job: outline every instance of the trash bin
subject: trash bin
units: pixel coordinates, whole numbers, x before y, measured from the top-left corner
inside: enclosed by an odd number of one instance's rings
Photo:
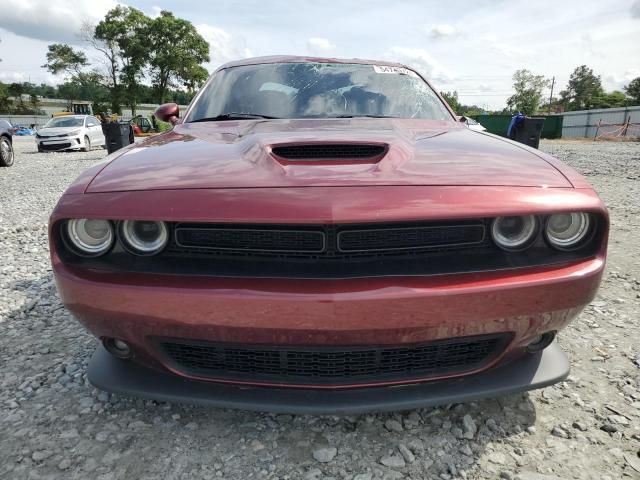
[[[127,122],[110,121],[102,124],[103,133],[105,137],[105,143],[109,154],[132,143],[133,143],[133,133],[131,125]]]
[[[539,118],[525,117],[515,122],[509,133],[509,137],[517,142],[522,143],[534,148],[538,149],[545,118]]]

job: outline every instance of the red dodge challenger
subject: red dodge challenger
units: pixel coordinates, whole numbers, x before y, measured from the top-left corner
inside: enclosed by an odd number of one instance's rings
[[[565,379],[570,363],[553,338],[594,298],[604,270],[609,219],[602,201],[584,178],[555,158],[512,141],[468,129],[420,74],[408,67],[389,62],[291,57],[264,57],[225,64],[214,73],[180,119],[177,104],[161,105],[157,117],[175,124],[173,130],[115,152],[102,163],[83,173],[62,196],[50,219],[50,249],[55,278],[64,304],[102,343],[89,363],[88,378],[98,389],[162,400],[271,411],[306,413],[345,413],[404,409],[471,400],[543,387]]]

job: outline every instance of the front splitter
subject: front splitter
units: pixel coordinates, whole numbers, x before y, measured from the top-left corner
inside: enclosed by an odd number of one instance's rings
[[[97,388],[110,392],[162,401],[206,405],[208,406],[280,413],[345,415],[368,412],[399,411],[451,403],[463,403],[489,397],[501,396],[548,386],[563,380],[568,376],[570,367],[568,359],[555,341],[542,352],[531,354],[481,373],[453,379],[398,386],[327,390],[284,388],[247,387],[192,380],[147,368],[131,362],[115,358],[101,346],[96,350],[89,364],[88,373],[89,381]]]

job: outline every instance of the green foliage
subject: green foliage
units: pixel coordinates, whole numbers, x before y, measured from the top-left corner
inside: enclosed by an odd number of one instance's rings
[[[84,53],[64,44],[52,44],[48,46],[47,63],[42,67],[55,74],[65,73],[67,82],[57,89],[62,98],[91,99],[100,107],[94,111],[104,111],[104,102],[109,101],[111,112],[121,113],[121,103],[127,105],[135,116],[136,106],[140,103],[161,103],[170,98],[179,103],[188,103],[197,89],[208,78],[208,72],[201,64],[209,60],[209,45],[190,22],[176,17],[171,12],[163,11],[157,18],[151,19],[141,11],[124,5],[117,5],[94,27],[85,24],[80,34],[102,57],[99,69],[89,70],[90,66]],[[145,85],[145,80],[150,80],[151,86]]]
[[[631,99],[631,103],[634,105],[640,105],[640,77],[637,77],[631,81],[628,85],[624,87],[625,92]]]
[[[624,107],[628,105],[629,101],[623,92],[619,91],[614,91],[609,93],[603,92],[593,98],[592,104],[591,108],[605,108]]]
[[[513,112],[520,112],[526,115],[531,115],[537,112],[542,100],[543,90],[548,86],[549,82],[543,75],[536,75],[526,69],[516,70],[513,77],[515,94],[508,98],[507,103],[508,108]]]
[[[10,96],[8,90],[7,85],[1,82],[0,83],[0,112],[10,112],[12,105],[12,103],[8,96]]]
[[[78,75],[83,67],[89,64],[88,63],[86,56],[81,50],[75,50],[70,46],[66,44],[49,44],[46,56],[48,62],[41,66],[53,74],[63,73],[67,76],[74,77]]]
[[[118,5],[107,13],[104,19],[97,24],[93,33],[94,45],[102,45],[102,51],[109,61],[113,100],[112,107],[122,99],[131,109],[134,115],[138,101],[138,87],[149,55],[150,47],[146,39],[150,19],[140,11],[134,8]]]
[[[458,98],[458,94],[456,90],[451,92],[447,91],[441,91],[440,94],[456,114],[461,115],[460,110],[460,104]]]
[[[461,105],[460,108],[460,115],[462,115],[466,117],[473,117],[484,113],[484,110],[482,108],[475,105]]]
[[[564,106],[566,110],[571,111],[594,108],[597,102],[597,99],[603,95],[603,91],[600,76],[594,74],[593,70],[584,65],[575,68],[571,75],[566,89],[560,93],[560,101]]]
[[[156,119],[157,128],[158,132],[163,132],[171,130],[174,127],[168,122],[166,122]]]
[[[172,86],[185,86],[192,91],[203,83],[207,77],[207,72],[200,64],[209,61],[209,45],[190,22],[176,17],[171,12],[162,11],[159,16],[150,21],[148,33],[148,41],[153,47],[150,53],[149,64],[152,82],[157,94],[157,102],[163,103],[166,97],[167,89]]]

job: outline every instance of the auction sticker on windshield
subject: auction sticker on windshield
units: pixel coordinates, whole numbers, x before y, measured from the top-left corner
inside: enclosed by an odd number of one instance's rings
[[[374,71],[377,73],[381,73],[396,74],[416,76],[417,78],[417,74],[415,72],[404,67],[392,66],[385,66],[373,65]]]

